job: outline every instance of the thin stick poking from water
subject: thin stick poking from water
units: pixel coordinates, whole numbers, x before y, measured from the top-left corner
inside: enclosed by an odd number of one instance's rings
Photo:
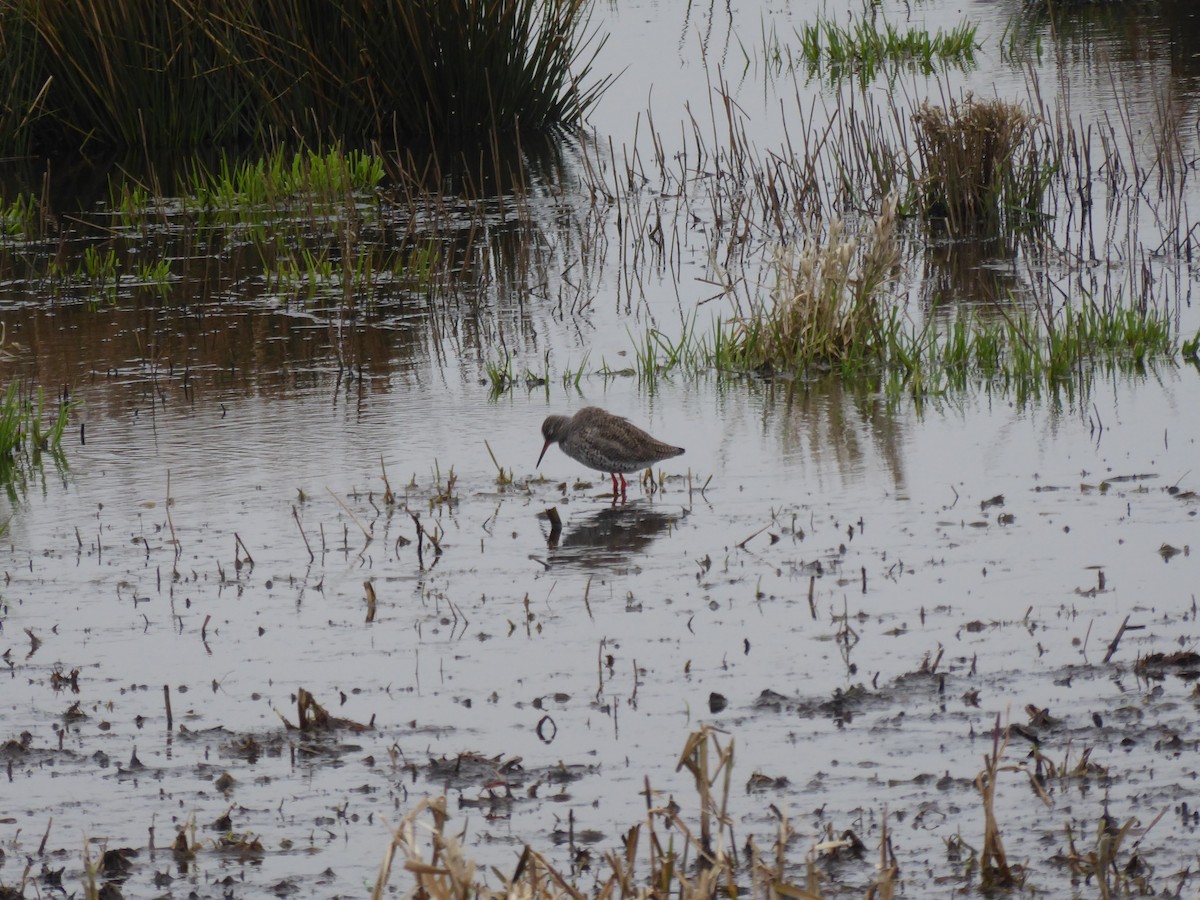
[[[419,568],[424,571],[423,554],[424,530],[417,513],[409,512],[416,526],[417,534],[417,540],[416,540]]]
[[[386,467],[383,457],[381,456],[380,461],[383,481],[385,487],[384,502],[389,505],[393,505],[396,500],[395,494],[392,490],[387,476]]]
[[[252,556],[249,552],[246,546],[238,534],[235,531],[235,537],[236,545],[240,547],[247,561],[253,566],[254,564],[254,560]]]
[[[181,553],[181,548],[177,539],[171,514],[172,499],[170,482],[171,478],[171,473],[168,469],[167,474],[166,501],[166,512],[169,528],[171,535],[171,541],[175,549],[175,554],[177,561]]]
[[[370,533],[344,501],[334,492],[327,487],[326,490],[342,507],[363,534],[369,544],[373,539]]]
[[[173,718],[170,698],[169,685],[163,685],[163,691],[164,697],[168,731],[170,733],[173,729]]]
[[[499,464],[489,443],[485,440],[485,446],[494,465],[498,472],[498,480],[501,485],[509,484],[512,480],[511,475],[506,475],[505,471],[501,465]]]
[[[297,508],[293,505],[293,515],[310,556],[310,563],[315,562],[315,556],[308,541],[306,534],[304,533],[302,525],[299,519]]]
[[[755,537],[767,530],[771,526],[768,524],[759,529],[750,535],[745,539],[736,545],[740,549],[745,549],[747,543]]]
[[[1145,626],[1128,626],[1130,616],[1128,614],[1122,623],[1109,647],[1107,652],[1103,660],[1104,665],[1108,663],[1114,655],[1123,636],[1127,630],[1140,630]]]

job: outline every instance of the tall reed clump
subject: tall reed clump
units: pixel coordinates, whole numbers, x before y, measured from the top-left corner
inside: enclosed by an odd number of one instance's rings
[[[0,8],[0,152],[159,149],[270,142],[292,137],[319,144],[338,138],[483,144],[518,130],[537,131],[578,122],[608,83],[608,79],[587,83],[598,43],[587,31],[592,0],[345,0],[237,0],[217,5],[201,0],[6,0]]]
[[[913,116],[923,176],[919,186],[924,214],[931,219],[944,219],[951,231],[1011,229],[1037,221],[1051,173],[1044,155],[1031,137],[1036,119],[1018,104],[1000,99],[978,100],[969,94],[960,102],[951,100],[946,107],[923,103]]]
[[[861,237],[848,234],[843,220],[833,220],[824,239],[810,238],[801,249],[784,249],[775,261],[776,285],[767,301],[734,320],[731,329],[721,337],[716,363],[740,369],[807,369],[814,366],[836,366],[848,371],[885,359],[899,323],[886,302],[886,287],[892,282],[899,259],[899,246],[895,235],[898,197],[893,193],[884,202],[876,222]]]

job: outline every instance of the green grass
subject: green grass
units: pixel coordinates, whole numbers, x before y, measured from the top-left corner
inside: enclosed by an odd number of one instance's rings
[[[49,453],[59,467],[65,466],[61,443],[71,412],[78,404],[61,401],[55,409],[47,410],[43,391],[39,387],[35,395],[24,393],[18,382],[10,382],[0,399],[0,482],[12,498],[30,472],[41,466],[41,453]]]
[[[82,254],[77,272],[80,277],[97,284],[104,284],[115,281],[118,277],[119,271],[119,265],[116,251],[110,247],[107,251],[102,251],[95,245],[88,245]]]
[[[1066,386],[1086,387],[1095,371],[1141,372],[1156,361],[1173,359],[1180,350],[1168,315],[1158,310],[1137,311],[1115,306],[1107,308],[1086,299],[1078,305],[1066,305],[1051,313],[1042,308],[1026,309],[1012,305],[999,320],[963,312],[941,329],[931,323],[919,333],[912,329],[899,334],[889,373],[888,390],[894,394],[931,395],[977,387],[1007,391],[1020,402]]]
[[[752,317],[739,316],[719,321],[707,335],[698,336],[686,329],[682,340],[651,329],[635,340],[636,375],[652,387],[654,380],[676,373],[686,377],[712,371],[723,377],[761,376],[810,378],[832,373],[858,384],[879,385],[889,398],[939,396],[976,389],[1006,393],[1020,403],[1068,388],[1086,391],[1095,373],[1105,371],[1141,373],[1159,361],[1170,361],[1180,355],[1192,361],[1200,336],[1180,345],[1165,312],[1107,309],[1090,302],[1062,308],[1048,317],[1044,310],[1011,306],[999,320],[964,311],[947,323],[910,321],[888,298],[876,298],[875,325],[839,347],[836,355],[828,354],[829,343],[819,340],[820,353],[805,349],[802,344],[781,342],[777,336],[791,328],[791,322],[781,322],[774,307],[765,307]]]
[[[656,329],[649,329],[639,337],[630,334],[634,347],[634,369],[639,379],[652,388],[658,378],[671,372],[694,366],[698,343],[695,330],[696,320],[694,316],[685,323],[678,337],[672,339]]]
[[[264,210],[274,210],[301,201],[306,204],[325,207],[340,205],[349,194],[374,192],[384,179],[384,164],[380,157],[359,151],[343,151],[339,144],[324,152],[311,151],[288,152],[281,148],[258,160],[235,162],[223,154],[215,171],[210,172],[197,163],[192,166],[185,192],[186,202],[203,210],[218,211],[234,216],[260,216]]]
[[[168,298],[171,292],[171,284],[172,272],[169,260],[160,259],[152,262],[141,259],[135,266],[135,277],[138,282],[151,290],[160,297],[164,299]]]
[[[1045,51],[1043,35],[1044,29],[1039,17],[1025,13],[1016,13],[1009,18],[999,42],[1001,60],[1019,65],[1029,62],[1041,63]]]
[[[70,154],[93,151],[270,146],[286,135],[315,145],[332,139],[426,141],[487,145],[498,135],[576,125],[610,81],[591,79],[591,65],[602,41],[589,28],[591,0],[429,0],[409,3],[348,0],[338,3],[297,3],[292,0],[232,0],[217,7],[203,0],[11,0],[0,5],[0,140],[0,152]]]
[[[348,257],[343,255],[346,247],[326,245],[305,247],[289,247],[277,239],[270,248],[260,247],[263,276],[267,292],[298,300],[322,298],[343,303],[347,308],[360,305],[373,306],[376,295],[390,289],[401,289],[413,294],[431,294],[439,284],[442,259],[436,247],[418,243],[393,249],[366,245],[350,248]]]
[[[549,354],[543,356],[541,372],[527,368],[519,375],[515,373],[512,356],[507,350],[502,350],[502,355],[498,358],[487,360],[484,365],[485,377],[484,383],[489,387],[489,399],[495,400],[519,384],[523,384],[527,390],[531,391],[537,388],[549,389],[550,373]],[[582,376],[576,375],[576,382]]]
[[[675,372],[690,375],[713,370],[727,376],[759,375],[812,377],[831,372],[854,381],[880,384],[889,397],[927,397],[976,388],[1007,391],[1020,402],[1071,386],[1084,390],[1096,371],[1142,372],[1158,361],[1195,357],[1200,336],[1181,342],[1168,310],[1151,305],[1131,306],[1119,296],[1101,304],[1085,294],[1057,308],[1002,299],[991,308],[930,310],[920,322],[909,318],[893,288],[898,258],[894,196],[875,219],[853,229],[835,221],[821,238],[811,238],[801,247],[781,252],[776,261],[776,286],[769,296],[713,323],[707,333],[699,334],[692,318],[675,338],[653,328],[632,339],[637,376],[652,387],[655,380]]]
[[[925,29],[913,28],[901,29],[874,16],[852,19],[846,26],[820,16],[814,22],[803,25],[796,32],[799,43],[798,57],[804,61],[810,75],[826,75],[833,81],[853,74],[865,82],[871,80],[885,66],[907,65],[924,74],[932,74],[942,67],[953,66],[964,70],[974,67],[977,25],[963,23],[948,31],[939,30],[932,34]],[[785,57],[791,61],[791,54],[781,54],[777,48],[767,56],[781,62]]]
[[[1183,358],[1194,365],[1200,366],[1200,330],[1191,338],[1183,341],[1181,347],[1181,353]]]
[[[79,217],[71,238],[38,259],[15,247],[0,254],[0,269],[34,284],[43,296],[93,305],[154,297],[187,303],[198,294],[194,261],[198,246],[217,248],[205,265],[209,276],[221,280],[233,274],[250,289],[241,296],[257,299],[266,293],[272,301],[322,306],[330,312],[375,309],[397,295],[412,297],[425,305],[453,290],[463,261],[485,249],[458,244],[465,220],[457,199],[435,194],[406,195],[388,180],[381,156],[334,146],[324,151],[277,149],[264,156],[238,160],[223,152],[208,166],[197,160],[163,177],[153,172],[139,178],[109,179],[107,211]],[[12,206],[26,216],[42,215],[36,201],[27,198]],[[482,219],[489,212],[482,204],[466,215]],[[163,194],[163,183],[175,184],[178,195]],[[517,221],[526,210],[514,203]]]
[[[38,217],[38,204],[36,198],[30,194],[19,194],[10,202],[0,201],[0,237],[11,239],[21,239],[27,237],[33,230],[34,225]]]

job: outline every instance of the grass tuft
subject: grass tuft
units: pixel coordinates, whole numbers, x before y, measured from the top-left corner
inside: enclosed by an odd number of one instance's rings
[[[36,198],[31,194],[18,194],[15,199],[10,202],[5,202],[0,198],[0,238],[7,239],[25,239],[33,232],[39,213],[39,207]]]
[[[899,247],[895,237],[897,197],[889,196],[872,228],[860,239],[848,231],[843,219],[834,220],[823,240],[811,236],[802,248],[783,250],[776,259],[776,285],[769,300],[733,322],[732,332],[720,338],[721,360],[743,370],[784,369],[836,366],[849,370],[883,356],[888,336],[894,333],[896,320],[889,312],[884,296],[899,260]]]
[[[20,492],[29,473],[41,468],[41,453],[48,453],[59,468],[66,468],[60,445],[71,414],[78,404],[64,400],[53,410],[47,410],[43,391],[39,388],[35,396],[24,396],[18,382],[12,381],[0,399],[0,483],[12,499]]]
[[[915,28],[901,29],[886,21],[879,22],[875,16],[853,19],[846,26],[821,16],[797,30],[801,55],[810,75],[827,74],[832,82],[848,75],[855,75],[864,83],[871,80],[884,66],[907,65],[926,75],[932,75],[941,65],[969,69],[975,62],[976,26],[965,22],[948,32],[940,30],[932,34],[928,30]],[[777,48],[768,47],[768,58],[780,62],[786,56]]]
[[[950,230],[957,233],[980,227],[987,229],[1013,228],[1038,220],[1050,173],[1036,145],[1029,139],[1035,118],[1018,104],[1000,99],[978,100],[969,94],[960,103],[952,100],[944,107],[924,102],[912,117],[917,129],[917,147],[924,173],[920,186],[925,217],[945,220]]]

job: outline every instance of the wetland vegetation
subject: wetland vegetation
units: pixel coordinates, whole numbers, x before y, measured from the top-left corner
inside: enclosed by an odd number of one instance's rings
[[[1,822],[0,895],[170,893],[564,897],[808,897],[930,895],[1182,896],[1194,888],[1195,631],[1193,471],[1200,321],[1194,311],[1196,92],[1174,76],[1147,103],[1112,73],[1137,71],[1119,37],[1101,34],[1082,64],[1064,14],[1093,25],[1109,13],[1072,3],[1034,21],[943,22],[922,4],[864,4],[842,19],[809,3],[775,20],[689,6],[680,24],[658,7],[525,2],[299,5],[260,0],[230,5],[91,3],[11,3],[0,10],[0,143],[11,155],[0,190],[0,473],[8,502],[0,626],[11,689],[0,716],[0,749],[20,798]],[[642,409],[689,452],[626,507],[588,481],[534,474],[538,421],[585,401]],[[682,63],[695,96],[632,91]],[[118,150],[121,165],[80,163]],[[1103,69],[1085,93],[1071,78]]]
[[[494,134],[575,124],[594,102],[610,79],[587,77],[595,53],[584,0],[490,0],[475,2],[297,4],[272,0],[238,0],[217,10],[196,0],[163,5],[145,0],[90,0],[82,8],[70,0],[18,2],[0,7],[0,66],[5,94],[0,100],[0,150],[8,154],[29,150],[51,154],[257,146],[299,138],[314,145],[333,140],[476,141]]]

